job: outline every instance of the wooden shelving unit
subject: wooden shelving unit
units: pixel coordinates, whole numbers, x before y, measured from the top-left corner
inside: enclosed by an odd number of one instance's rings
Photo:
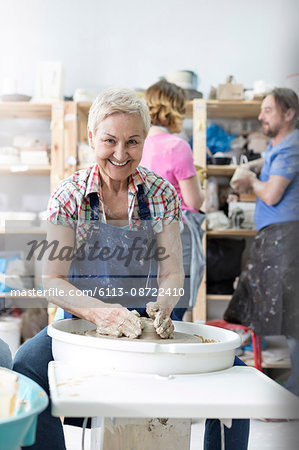
[[[191,105],[187,105],[187,113],[189,110],[189,116],[193,116],[193,154],[195,166],[196,165],[207,169],[207,176],[218,176],[231,177],[238,166],[232,165],[227,166],[221,165],[206,165],[206,132],[208,119],[257,119],[260,111],[261,101],[223,101],[213,100],[205,101],[201,99],[196,99],[192,101],[194,113],[190,114]],[[230,300],[231,296],[225,295],[207,295],[206,290],[206,272],[200,287],[198,291],[196,304],[193,310],[193,320],[206,320],[207,314],[207,301],[212,300]],[[214,230],[206,232],[203,239],[203,245],[205,249],[209,238],[223,237],[251,237],[256,235],[256,230],[230,229],[224,230]],[[255,196],[243,196],[239,201],[255,201]]]
[[[41,104],[29,102],[0,102],[0,119],[45,119],[49,120],[49,127],[52,116],[52,104]],[[17,175],[40,176],[51,176],[52,173],[56,172],[56,165],[55,154],[51,159],[51,166],[17,165],[1,165],[0,170],[0,175]]]
[[[29,102],[0,102],[0,119],[28,119],[47,120],[51,129],[51,134],[53,133],[52,126],[58,128],[61,124],[51,123],[52,115],[52,104],[37,104]],[[0,176],[8,175],[16,177],[21,176],[43,176],[50,177],[57,166],[55,158],[51,157],[52,165],[26,165],[22,164],[14,165],[0,165]],[[21,307],[19,308],[30,307],[35,307],[46,306],[47,302],[44,296],[30,296],[32,295],[19,296],[13,295],[9,293],[0,293],[0,299],[4,299],[7,301],[6,306]],[[0,234],[4,240],[3,234],[13,235],[17,237],[17,235],[39,235],[41,236],[45,234],[45,230],[35,225],[30,226],[30,221],[28,221],[28,229],[21,221],[19,226],[0,228]]]

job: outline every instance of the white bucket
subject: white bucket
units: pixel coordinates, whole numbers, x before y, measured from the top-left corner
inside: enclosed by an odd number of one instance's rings
[[[20,345],[21,331],[21,319],[13,317],[0,317],[0,338],[8,344],[10,348],[12,355],[14,356]]]

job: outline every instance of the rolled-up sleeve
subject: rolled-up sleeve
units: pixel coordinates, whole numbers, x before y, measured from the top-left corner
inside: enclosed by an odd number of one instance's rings
[[[174,188],[169,184],[162,197],[164,206],[163,211],[159,216],[155,217],[153,221],[153,228],[156,233],[163,232],[163,226],[169,225],[174,222],[180,222],[182,219],[182,215],[181,210],[180,201],[176,192]]]
[[[167,221],[167,223],[171,223],[173,221],[181,221],[182,219],[182,215],[180,201],[178,197],[177,193],[174,188],[173,188],[170,194],[167,198],[165,211],[164,220],[165,221]]]

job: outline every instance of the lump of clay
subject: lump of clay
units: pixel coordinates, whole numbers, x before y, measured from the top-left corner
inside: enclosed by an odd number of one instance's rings
[[[163,319],[159,320],[160,316],[157,316],[159,317],[154,320],[150,318],[141,317],[142,327],[143,328],[142,333],[140,339],[149,340],[157,340],[170,339],[174,338],[173,325],[170,331],[170,329],[161,330],[159,335],[157,332],[155,325],[157,326],[163,324]],[[166,318],[165,320],[169,321],[169,318]],[[155,322],[158,320],[157,324]]]
[[[256,177],[256,174],[248,169],[247,169],[243,167],[238,167],[235,171],[233,176],[230,181],[230,186],[234,189],[236,189],[237,185],[237,182],[245,177],[251,176]]]
[[[157,333],[154,326],[154,320],[149,318],[143,317],[141,317],[142,327],[142,333],[141,338],[143,339],[150,340],[157,339],[161,339],[161,338]]]

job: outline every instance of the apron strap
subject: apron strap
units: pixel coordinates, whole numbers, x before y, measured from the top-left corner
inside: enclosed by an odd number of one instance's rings
[[[142,184],[141,184],[136,187],[138,188],[137,197],[139,211],[138,213],[141,220],[150,220],[151,216],[150,210],[149,210],[144,192],[144,188]],[[89,194],[91,210],[91,214],[90,218],[94,221],[98,221],[99,219],[99,203],[98,194],[95,192]]]
[[[98,194],[95,192],[93,192],[89,194],[89,195],[91,210],[91,217],[90,215],[91,220],[95,221],[99,221],[99,203]]]
[[[137,186],[138,190],[137,196],[139,211],[139,216],[141,220],[150,220],[151,218],[151,216],[150,211],[147,204],[146,199],[144,192],[144,188],[142,184],[141,184]]]

